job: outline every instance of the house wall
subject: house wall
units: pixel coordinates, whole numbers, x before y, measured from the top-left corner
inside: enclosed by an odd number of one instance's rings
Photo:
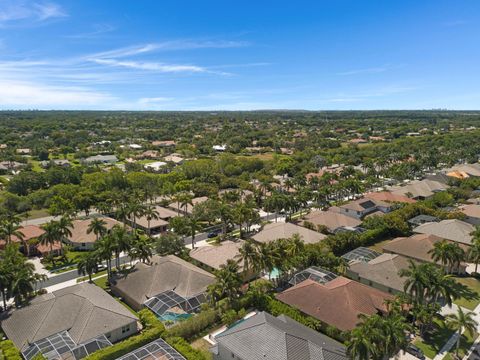
[[[109,332],[106,332],[105,335],[110,342],[114,343],[124,339],[138,332],[137,321],[135,320],[131,320],[133,321],[129,323],[124,326],[121,327],[116,329]]]
[[[218,343],[217,348],[217,354],[214,354],[213,357],[214,360],[229,360],[233,359],[240,360],[249,360],[247,359],[243,359],[239,357],[220,343]]]
[[[374,288],[390,294],[394,294],[394,295],[402,293],[403,292],[399,289],[395,289],[376,282],[370,280],[359,276],[358,274],[354,272],[349,269],[346,273],[347,277]]]
[[[94,248],[94,242],[80,243],[73,242],[69,241],[66,241],[67,243],[71,245],[74,250],[81,251],[86,251],[93,250]]]

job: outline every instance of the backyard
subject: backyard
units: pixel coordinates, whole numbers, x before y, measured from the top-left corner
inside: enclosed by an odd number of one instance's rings
[[[461,297],[454,301],[455,304],[470,310],[474,310],[476,306],[480,304],[480,281],[473,277],[460,277],[456,278],[457,283],[464,285],[469,291],[464,291]]]
[[[434,329],[430,332],[429,337],[425,336],[425,339],[419,338],[414,341],[414,345],[421,349],[426,357],[433,359],[435,356],[452,335],[455,332],[447,326],[443,321],[438,319],[434,321]]]

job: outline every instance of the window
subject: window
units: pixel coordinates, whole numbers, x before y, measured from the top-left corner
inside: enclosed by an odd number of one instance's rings
[[[126,326],[122,326],[122,334],[126,333],[130,331],[130,325],[124,325]]]
[[[81,243],[81,246],[84,247],[87,245],[85,243]]]

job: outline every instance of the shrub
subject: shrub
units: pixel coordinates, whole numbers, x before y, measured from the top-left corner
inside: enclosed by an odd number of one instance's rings
[[[190,344],[180,337],[168,337],[164,340],[169,344],[185,357],[188,360],[208,360],[211,358],[202,351],[192,348]]]
[[[198,334],[216,323],[219,319],[218,313],[214,310],[210,309],[207,309],[192,317],[180,322],[176,325],[172,327],[168,330],[168,335],[175,337],[181,337],[187,339],[187,340]]]
[[[9,340],[5,340],[0,342],[0,358],[2,358],[6,360],[21,360],[23,359],[21,353],[15,346],[13,342]]]

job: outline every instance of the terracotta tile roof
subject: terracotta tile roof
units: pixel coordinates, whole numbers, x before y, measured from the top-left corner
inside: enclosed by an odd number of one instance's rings
[[[417,201],[415,200],[399,194],[394,194],[390,192],[386,191],[383,192],[379,192],[369,193],[364,196],[373,200],[374,200],[386,202],[395,202],[410,203],[414,203]]]
[[[34,225],[28,225],[19,229],[19,233],[20,231],[22,233],[24,237],[24,241],[27,241],[36,238],[40,237],[41,235],[45,233],[45,232],[41,227]],[[12,236],[12,240],[13,242],[17,242],[21,241],[15,236]]]
[[[327,210],[329,211],[314,211],[306,215],[304,222],[307,221],[316,225],[323,225],[327,227],[330,231],[334,231],[336,229],[340,227],[356,227],[360,225],[361,221],[353,217],[342,214],[337,211]]]
[[[92,219],[78,220],[73,220],[73,228],[71,229],[72,235],[68,240],[73,243],[92,243],[96,241],[96,235],[92,232],[88,235],[87,231]],[[113,228],[114,225],[119,225],[123,226],[124,225],[120,222],[111,218],[106,217],[102,217],[102,220],[106,222],[106,228],[109,229]]]
[[[239,241],[233,242],[228,240],[222,242],[217,246],[206,246],[198,247],[190,251],[190,257],[194,259],[215,269],[219,269],[221,265],[225,264],[229,259],[234,259],[236,260],[240,253],[239,250],[245,241]]]
[[[480,205],[472,204],[467,204],[469,205],[464,205],[459,208],[460,211],[469,217],[478,218],[480,218]]]
[[[370,315],[386,311],[385,300],[389,299],[393,299],[393,296],[368,286],[340,276],[333,280],[323,285],[311,280],[306,280],[295,286],[277,295],[277,299],[300,310],[304,313],[316,318],[343,331],[352,330],[359,322],[358,316],[361,314]]]
[[[58,241],[57,241],[52,245],[54,246],[38,244],[35,247],[40,254],[44,255],[49,253],[58,251],[62,249],[62,246],[60,242]]]

